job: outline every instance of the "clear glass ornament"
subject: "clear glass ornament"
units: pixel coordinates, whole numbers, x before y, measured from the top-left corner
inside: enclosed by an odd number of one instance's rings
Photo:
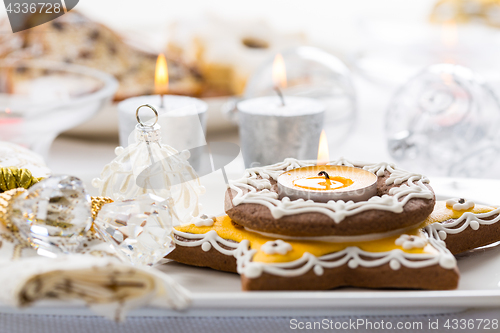
[[[163,258],[175,248],[172,231],[177,218],[173,210],[171,201],[149,193],[133,199],[105,204],[99,212],[94,224],[97,231],[106,242],[112,245],[123,260],[128,261],[135,265],[153,265]]]
[[[150,105],[142,105],[137,110],[138,123],[134,131],[135,143],[130,144],[127,148],[117,147],[115,151],[117,157],[104,167],[100,177],[93,180],[92,185],[98,188],[101,196],[108,197],[116,201],[121,201],[127,199],[133,199],[147,193],[153,194],[162,198],[173,200],[173,209],[181,221],[187,221],[200,214],[200,205],[197,197],[204,193],[205,189],[200,183],[198,176],[188,161],[190,154],[187,150],[180,152],[169,146],[162,143],[160,127],[156,122],[151,125],[145,124],[140,121],[138,114],[140,108],[146,106],[152,109],[158,118],[155,108]]]
[[[287,85],[281,89],[282,94],[288,96],[299,96],[313,98],[322,102],[326,109],[324,125],[330,148],[344,141],[351,131],[356,115],[356,93],[352,81],[351,72],[341,60],[333,55],[318,48],[307,46],[302,46],[283,51],[282,55],[285,65]],[[272,76],[274,55],[258,69],[251,77],[246,86],[243,99],[247,99],[265,96],[276,96],[275,83]]]
[[[388,140],[388,148],[391,155],[401,165],[430,175],[441,176],[457,175],[478,176],[488,168],[488,164],[482,163],[479,158],[469,160],[465,169],[461,167],[457,168],[463,161],[495,144],[500,118],[500,106],[496,97],[490,88],[485,84],[469,69],[458,65],[448,64],[436,64],[425,69],[402,86],[397,92],[390,103],[385,121]]]
[[[53,176],[36,184],[13,200],[10,218],[12,222],[18,229],[21,236],[29,241],[39,254],[46,256],[55,257],[59,253],[68,253],[77,252],[82,240],[81,236],[83,232],[89,230],[92,224],[91,199],[87,193],[81,180],[71,176]]]

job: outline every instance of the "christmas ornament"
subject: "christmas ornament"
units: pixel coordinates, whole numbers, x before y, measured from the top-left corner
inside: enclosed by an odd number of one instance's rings
[[[172,208],[172,200],[165,199],[149,193],[137,198],[109,203],[101,208],[94,222],[94,228],[105,241],[113,246],[118,254],[123,260],[128,261],[135,265],[153,265],[168,254],[175,248],[172,231],[177,218]]]
[[[92,185],[99,189],[101,196],[108,197],[115,201],[121,201],[127,199],[133,199],[144,194],[149,193],[165,198],[171,198],[173,202],[173,208],[181,221],[187,221],[200,214],[200,206],[198,200],[198,196],[206,191],[200,183],[198,177],[188,161],[190,154],[187,150],[180,153],[172,147],[161,143],[160,127],[157,123],[158,113],[153,106],[146,104],[140,106],[136,111],[137,124],[134,133],[136,142],[131,144],[127,148],[117,147],[115,151],[117,157],[110,163],[104,167],[100,177],[93,180]],[[139,110],[143,107],[148,107],[155,113],[156,119],[153,125],[143,123],[139,116]]]
[[[70,176],[53,176],[37,183],[27,190],[23,189],[16,189],[8,191],[0,195],[0,221],[12,230],[17,231],[25,239],[42,255],[54,257],[61,253],[77,252],[82,240],[82,234],[91,228],[92,218],[90,197],[86,192],[82,183],[78,178]]]

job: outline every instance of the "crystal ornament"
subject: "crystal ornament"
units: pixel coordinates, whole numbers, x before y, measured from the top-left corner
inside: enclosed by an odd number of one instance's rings
[[[135,127],[135,143],[130,144],[127,148],[119,147],[115,149],[117,157],[110,163],[105,166],[100,177],[93,180],[92,185],[99,189],[100,195],[118,201],[135,198],[144,194],[149,193],[165,198],[172,198],[174,203],[173,207],[180,221],[187,221],[200,214],[200,208],[198,196],[204,193],[205,189],[200,183],[198,176],[188,161],[190,154],[188,150],[180,152],[169,146],[161,143],[161,132],[159,124],[147,125],[140,123]],[[146,105],[153,110],[152,106]]]
[[[34,185],[28,190],[15,198],[12,203],[12,208],[10,216],[11,221],[19,230],[20,235],[28,240],[40,255],[54,257],[61,253],[68,253],[77,252],[82,240],[82,233],[88,230],[92,225],[91,198],[87,193],[81,180],[71,176],[53,176]]]
[[[173,226],[176,221],[177,217],[172,209],[172,201],[149,193],[136,198],[107,204],[100,210],[94,223],[94,227],[104,240],[115,248],[118,254],[124,261],[128,261],[135,265],[153,265],[172,251],[175,247],[173,240]]]
[[[389,152],[399,165],[430,175],[460,177],[484,177],[495,165],[500,160],[495,152],[500,138],[498,129],[500,125],[500,105],[497,98],[489,86],[469,68],[452,64],[435,64],[424,69],[401,87],[392,98],[386,115],[385,124]]]

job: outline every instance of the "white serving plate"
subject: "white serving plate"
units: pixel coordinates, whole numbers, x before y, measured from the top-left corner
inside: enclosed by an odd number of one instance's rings
[[[221,272],[205,268],[192,267],[172,262],[162,266],[161,270],[168,274],[192,293],[192,305],[188,310],[181,312],[152,308],[146,308],[133,311],[130,316],[290,316],[312,316],[366,314],[420,314],[456,312],[471,308],[483,308],[500,307],[500,246],[496,245],[474,250],[458,257],[458,261],[461,277],[458,289],[449,291],[376,290],[348,288],[327,291],[285,292],[242,292],[240,286],[240,277],[235,274]],[[500,203],[499,195],[493,191],[500,186],[500,181],[464,180],[437,178],[431,181],[440,199],[452,196],[460,197],[465,193],[471,193],[471,187],[477,188],[479,201],[495,202]],[[21,310],[0,305],[0,313],[21,313],[55,315],[93,315],[82,303],[42,302],[33,307]]]

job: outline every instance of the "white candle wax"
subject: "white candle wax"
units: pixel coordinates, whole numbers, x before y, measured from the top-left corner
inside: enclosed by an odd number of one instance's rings
[[[344,166],[328,165],[318,165],[294,169],[283,173],[278,178],[278,185],[280,197],[288,197],[293,200],[300,199],[308,200],[310,199],[319,202],[327,202],[331,200],[356,201],[364,201],[368,200],[377,193],[377,176],[370,172],[360,168]]]
[[[293,96],[285,96],[284,99],[285,104],[283,105],[280,98],[277,96],[267,96],[246,100],[238,103],[238,111],[246,113],[256,115],[287,117],[292,117],[310,115],[321,113],[323,113],[325,109],[322,103],[310,98]]]
[[[126,99],[118,104],[120,132],[120,144],[126,147],[129,143],[129,138],[134,129],[137,124],[136,115],[136,110],[140,105],[147,104],[153,105],[157,109],[159,116],[158,123],[161,127],[162,142],[171,146],[179,151],[205,145],[206,112],[208,107],[206,103],[199,99],[184,96],[168,95],[163,95],[163,108],[160,108],[162,98],[158,95],[150,95],[148,96],[142,96]],[[147,120],[154,118],[154,114],[145,108],[140,111],[141,119]]]

